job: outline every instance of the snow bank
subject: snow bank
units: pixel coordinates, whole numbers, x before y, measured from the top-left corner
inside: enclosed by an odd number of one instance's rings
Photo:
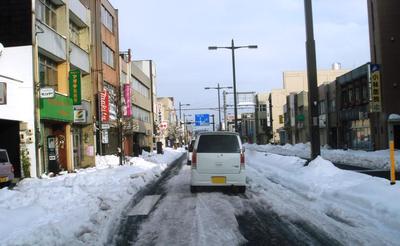
[[[308,166],[304,166],[305,161],[299,158],[265,153],[249,150],[246,155],[247,165],[247,171],[250,187],[262,206],[271,207],[281,215],[289,218],[293,221],[305,221],[327,232],[334,238],[346,245],[398,245],[400,238],[400,184],[392,186],[388,180],[336,168],[331,162],[319,157],[310,162]]]
[[[5,188],[0,190],[0,233],[1,245],[100,245],[105,243],[107,233],[117,220],[121,212],[136,192],[150,181],[154,179],[174,160],[183,155],[181,150],[165,149],[165,155],[159,155],[146,153],[140,158],[130,158],[124,166],[119,166],[119,158],[115,156],[96,156],[96,167],[79,170],[74,173],[43,179],[23,179],[12,191]]]
[[[324,146],[321,150],[321,154],[323,158],[337,164],[343,164],[372,169],[390,170],[390,159],[389,150],[370,151],[354,150],[330,149]],[[306,144],[300,143],[293,145],[287,144],[282,146],[280,145],[272,145],[270,144],[266,145],[246,144],[246,148],[259,151],[289,156],[296,156],[302,158],[310,158],[310,144],[308,143]],[[400,170],[400,150],[395,152],[396,166],[396,170]]]

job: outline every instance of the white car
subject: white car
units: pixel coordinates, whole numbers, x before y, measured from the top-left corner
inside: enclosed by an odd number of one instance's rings
[[[244,148],[241,142],[240,137],[237,133],[229,132],[207,132],[205,133],[201,133],[196,139],[192,156],[191,167],[191,192],[196,192],[198,187],[203,186],[224,186],[231,187],[241,193],[244,193],[246,189],[246,184],[245,163]]]

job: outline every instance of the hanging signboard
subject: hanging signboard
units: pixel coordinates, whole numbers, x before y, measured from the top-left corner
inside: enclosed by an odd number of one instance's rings
[[[45,88],[40,88],[40,98],[54,98],[55,96],[55,92],[53,88],[49,87],[43,87]]]
[[[101,121],[104,122],[108,122],[110,117],[109,110],[109,96],[107,91],[105,89],[104,91],[100,93],[100,97],[101,97],[100,101],[101,109]]]
[[[102,142],[103,144],[107,144],[109,143],[109,139],[108,130],[103,130],[101,136],[102,134]]]
[[[69,81],[70,97],[73,101],[73,105],[80,105],[81,103],[81,73],[79,69],[75,70],[71,70],[69,73]]]
[[[4,82],[0,82],[0,105],[8,104],[7,103],[7,84]]]
[[[124,95],[125,105],[124,109],[123,116],[127,117],[131,117],[132,115],[132,108],[131,93],[131,89],[130,84],[125,84],[123,85]]]
[[[370,112],[381,112],[381,91],[380,82],[381,84],[380,77],[380,72],[379,65],[375,64],[371,64],[370,67],[370,90],[371,88],[370,95]]]
[[[87,121],[87,117],[86,110],[84,109],[74,108],[74,123],[86,123]]]

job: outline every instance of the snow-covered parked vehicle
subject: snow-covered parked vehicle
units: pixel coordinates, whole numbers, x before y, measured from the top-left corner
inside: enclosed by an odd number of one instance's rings
[[[13,166],[10,161],[8,155],[7,150],[3,149],[0,149],[0,185],[4,185],[5,184],[7,185],[11,183],[11,182],[14,178],[14,171]]]
[[[191,192],[196,192],[198,186],[225,186],[235,188],[239,193],[244,193],[246,189],[246,180],[245,165],[244,148],[242,145],[239,134],[231,132],[224,132],[211,132],[201,133],[196,139],[192,156],[191,169]]]

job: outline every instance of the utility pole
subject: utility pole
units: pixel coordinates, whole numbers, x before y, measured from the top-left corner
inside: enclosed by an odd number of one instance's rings
[[[213,114],[211,115],[212,119],[213,131],[215,131],[215,115]]]
[[[223,91],[223,102],[224,118],[224,127],[225,129],[223,130],[227,130],[227,112],[226,97],[226,91]]]
[[[318,103],[319,99],[318,98],[317,72],[316,63],[316,59],[315,46],[313,26],[312,9],[312,4],[311,0],[304,0],[305,8],[306,34],[307,69],[308,82],[309,100],[309,126],[311,146],[311,159],[315,159],[316,157],[320,155],[320,145],[319,126]]]
[[[234,45],[234,41],[232,38],[231,42],[231,46],[220,47],[216,46],[209,46],[208,49],[211,50],[216,50],[221,48],[226,49],[230,49],[232,54],[232,62],[233,82],[234,104],[235,128],[235,132],[238,132],[237,113],[237,104],[236,85],[236,80],[235,61],[235,50],[238,49],[243,48],[256,49],[259,47],[256,45],[236,46]]]
[[[222,130],[221,112],[220,99],[220,89],[232,89],[232,87],[230,86],[225,87],[221,87],[219,83],[218,82],[217,87],[205,87],[204,89],[208,90],[209,89],[216,89],[218,92],[218,107],[219,119],[219,123],[218,130]]]

